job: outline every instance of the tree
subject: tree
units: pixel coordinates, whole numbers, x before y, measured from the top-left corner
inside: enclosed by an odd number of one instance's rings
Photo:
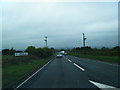
[[[106,47],[102,47],[101,50],[108,50],[110,49]]]
[[[116,46],[112,48],[115,50],[120,50],[120,46]]]
[[[53,55],[54,51],[54,50],[55,49],[46,47],[42,48],[35,48],[34,46],[31,46],[27,47],[26,51],[30,54],[28,55],[33,55],[37,56],[41,58],[46,58],[52,55]]]
[[[28,46],[26,50],[29,54],[30,55],[35,55],[36,53],[36,48],[33,46],[29,46],[29,48]]]
[[[9,55],[10,54],[9,49],[3,49],[2,52],[3,55]]]
[[[3,49],[2,52],[3,55],[14,55],[15,51],[12,47],[9,51],[9,49]]]
[[[11,47],[10,54],[10,55],[14,55],[14,54],[16,50],[12,48]]]

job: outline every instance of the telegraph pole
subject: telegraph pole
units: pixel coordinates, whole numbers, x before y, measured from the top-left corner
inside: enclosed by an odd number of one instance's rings
[[[46,44],[46,48],[47,46],[47,36],[45,36],[45,40],[44,40]]]
[[[83,34],[83,47],[85,47],[85,40],[88,38],[85,38],[84,32]]]

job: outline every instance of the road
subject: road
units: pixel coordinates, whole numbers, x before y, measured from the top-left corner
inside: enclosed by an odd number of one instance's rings
[[[99,90],[101,87],[101,89],[106,87],[107,88],[119,88],[118,81],[118,67],[120,66],[111,64],[101,62],[88,59],[76,57],[74,56],[72,56],[66,55],[62,57],[64,58],[56,58],[53,60],[52,60],[47,64],[39,70],[26,80],[20,84],[17,88],[95,88]]]

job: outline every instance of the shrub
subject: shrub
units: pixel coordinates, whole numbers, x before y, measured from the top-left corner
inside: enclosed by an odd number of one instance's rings
[[[41,58],[46,58],[52,55],[53,55],[54,51],[54,49],[52,48],[46,48],[48,47],[42,48],[35,48],[34,46],[30,46],[25,50],[30,54],[28,55],[33,55],[37,56]]]

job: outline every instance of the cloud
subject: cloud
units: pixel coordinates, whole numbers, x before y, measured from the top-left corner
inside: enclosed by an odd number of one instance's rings
[[[97,3],[99,2],[92,2],[82,3],[84,2],[77,3],[63,2],[65,3],[60,2],[48,3],[41,2],[43,3],[30,3],[24,2],[18,3],[14,2],[10,2],[8,3],[4,3],[3,8],[3,12],[2,16],[3,22],[3,48],[6,48],[15,47],[19,49],[26,47],[29,45],[33,45],[39,47],[39,46],[43,47],[44,45],[44,36],[48,36],[49,43],[50,47],[54,46],[55,47],[69,47],[82,46],[82,33],[84,32],[87,36],[89,39],[87,40],[88,44],[88,45],[95,46],[104,46],[102,45],[112,46],[117,45],[117,36],[116,36],[118,24],[117,23],[118,18],[117,15],[118,15],[117,8],[117,3],[109,2]],[[98,44],[94,44],[94,42],[96,42],[99,38],[99,42]],[[109,39],[113,39],[113,42],[109,42]],[[104,37],[108,38],[106,39],[102,42],[104,38]],[[95,34],[97,35],[92,35]]]

